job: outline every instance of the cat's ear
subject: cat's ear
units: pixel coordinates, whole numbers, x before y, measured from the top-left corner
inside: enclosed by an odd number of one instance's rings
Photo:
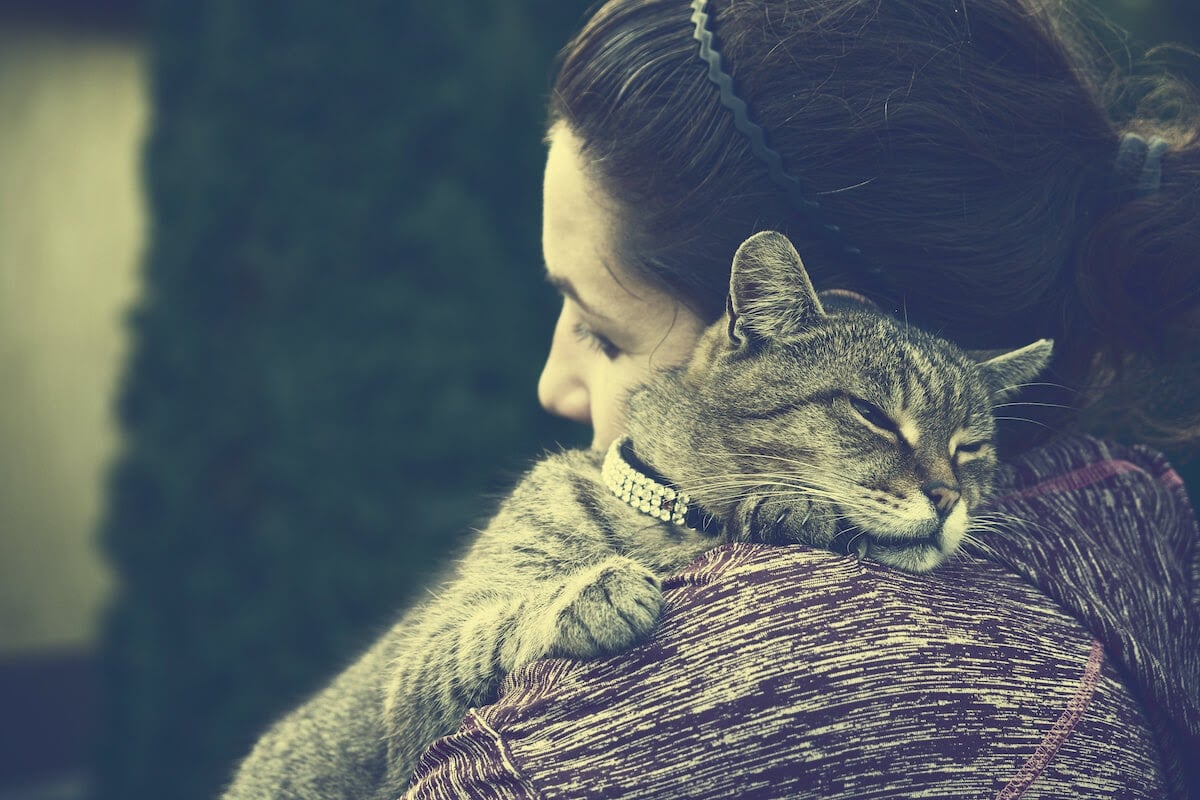
[[[825,313],[798,253],[788,239],[780,233],[765,230],[744,241],[734,256],[727,304],[728,330],[730,341],[738,347],[755,340],[786,339],[801,332]]]
[[[1015,350],[976,352],[971,354],[979,363],[992,387],[993,395],[996,399],[1005,399],[1019,392],[1024,384],[1028,383],[1044,371],[1051,361],[1053,349],[1053,340],[1042,339]]]

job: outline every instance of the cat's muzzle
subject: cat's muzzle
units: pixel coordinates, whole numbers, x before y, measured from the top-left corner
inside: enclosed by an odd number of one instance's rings
[[[946,560],[953,548],[948,545],[947,531],[941,521],[934,519],[908,530],[897,532],[868,529],[829,508],[810,504],[799,506],[760,496],[741,506],[734,515],[735,524],[729,530],[732,540],[778,545],[799,544],[831,550],[836,553],[870,559],[908,572],[928,572]]]
[[[932,532],[925,534],[895,536],[881,535],[865,531],[839,517],[839,530],[830,544],[830,549],[842,555],[861,555],[872,546],[893,549],[915,549],[931,547],[940,550],[944,544],[941,525],[933,526]]]
[[[865,558],[910,572],[926,572],[940,565],[950,554],[943,526],[936,523],[925,526],[919,531],[896,534],[867,531],[839,517],[839,530],[830,543],[830,549],[841,554]]]

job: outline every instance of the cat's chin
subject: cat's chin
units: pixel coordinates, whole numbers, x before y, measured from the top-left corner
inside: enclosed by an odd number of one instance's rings
[[[861,520],[828,507],[801,509],[763,497],[752,497],[739,504],[728,518],[730,540],[779,545],[800,544],[828,549],[846,555],[857,555],[907,572],[926,573],[938,567],[957,550],[968,523],[964,503],[943,520],[932,515],[921,521],[902,521],[892,518],[873,518]]]
[[[947,548],[942,533],[942,526],[938,525],[925,529],[918,533],[910,532],[885,534],[865,533],[858,526],[843,520],[843,527],[830,543],[830,549],[839,553],[872,560],[907,572],[922,573],[933,570],[947,558],[953,548]]]
[[[927,541],[902,544],[896,543],[883,543],[878,540],[868,536],[865,551],[865,557],[894,568],[913,573],[923,573],[931,571],[942,564],[951,553],[942,545]]]
[[[963,537],[968,521],[965,504],[961,503],[943,520],[932,518],[919,524],[910,524],[898,530],[887,530],[876,524],[870,527],[845,518],[848,531],[870,530],[872,532],[847,535],[844,531],[835,538],[834,549],[851,554],[856,554],[904,571],[919,573],[929,572],[939,566],[956,551]]]

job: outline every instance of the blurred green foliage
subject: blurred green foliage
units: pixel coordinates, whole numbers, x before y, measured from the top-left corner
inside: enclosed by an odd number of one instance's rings
[[[1094,0],[1093,5],[1102,11],[1112,21],[1131,34],[1136,48],[1141,51],[1162,43],[1177,43],[1194,49],[1200,49],[1200,5],[1193,0]]]
[[[542,278],[539,223],[545,99],[553,54],[579,22],[583,2],[253,2],[222,0],[199,4],[161,0],[150,7],[154,121],[144,160],[153,227],[144,269],[144,298],[131,320],[136,343],[119,406],[127,447],[112,476],[103,542],[122,583],[105,631],[105,689],[99,797],[210,798],[263,726],[350,659],[429,578],[431,566],[490,510],[493,500],[541,449],[584,434],[550,420],[536,404],[536,378],[557,307]]]
[[[539,233],[543,110],[553,52],[578,25],[587,0],[447,0],[441,3],[212,0],[204,4],[154,0],[148,5],[154,120],[144,162],[153,228],[144,270],[144,298],[130,320],[136,343],[118,407],[127,443],[112,478],[102,542],[121,579],[105,631],[103,733],[97,766],[98,798],[211,798],[259,730],[352,658],[415,592],[532,457],[555,442],[576,443],[584,433],[549,420],[536,406],[534,387],[555,312],[555,299],[542,284]],[[1129,0],[1111,0],[1111,11],[1152,41],[1200,29],[1193,0],[1166,0],[1131,17]]]

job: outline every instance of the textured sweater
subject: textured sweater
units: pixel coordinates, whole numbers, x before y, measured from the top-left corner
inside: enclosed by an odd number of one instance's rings
[[[728,545],[711,552],[663,585],[667,608],[654,639],[631,651],[597,661],[542,660],[507,677],[497,703],[471,712],[458,732],[435,743],[422,759],[407,798],[1019,798],[1200,798],[1200,533],[1181,481],[1161,457],[1147,449],[1116,446],[1084,438],[1061,438],[1006,465],[989,512],[1028,521],[1002,526],[932,575],[912,576],[856,559],[804,548]]]

